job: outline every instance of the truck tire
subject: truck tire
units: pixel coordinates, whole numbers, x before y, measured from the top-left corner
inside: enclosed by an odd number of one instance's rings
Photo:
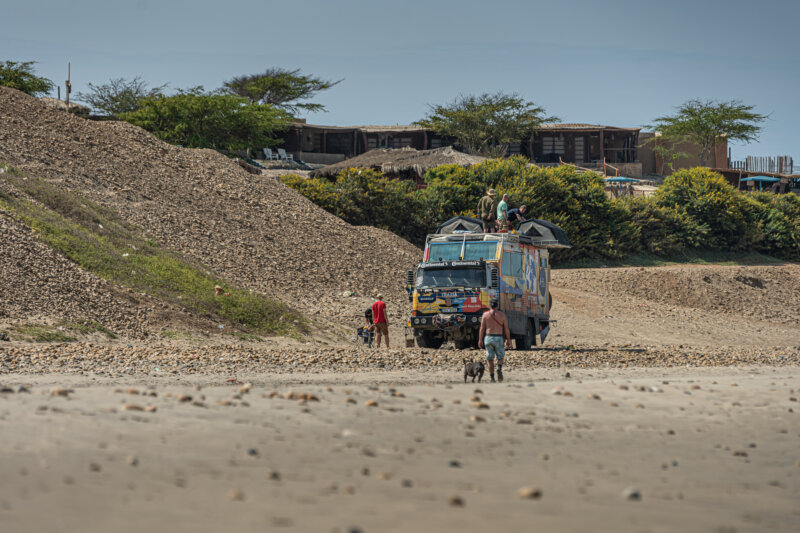
[[[534,333],[532,324],[530,320],[527,320],[525,334],[515,338],[516,348],[518,350],[531,350],[533,342]]]
[[[424,348],[437,349],[441,347],[445,340],[443,336],[435,337],[432,331],[423,330],[417,333],[415,331],[415,335],[417,343],[420,348]]]

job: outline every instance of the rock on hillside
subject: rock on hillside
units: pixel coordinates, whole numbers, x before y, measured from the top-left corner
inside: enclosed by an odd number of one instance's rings
[[[405,316],[407,307],[403,286],[404,272],[419,260],[420,251],[408,242],[388,232],[371,228],[355,227],[329,214],[273,178],[248,174],[229,159],[212,150],[185,149],[164,143],[138,127],[122,122],[93,122],[52,109],[33,97],[0,86],[0,162],[80,192],[118,212],[123,219],[142,228],[148,236],[205,264],[218,275],[286,302],[313,316],[318,314],[336,321],[355,322],[373,294],[385,293],[392,316]],[[345,291],[355,291],[361,298],[344,296]]]

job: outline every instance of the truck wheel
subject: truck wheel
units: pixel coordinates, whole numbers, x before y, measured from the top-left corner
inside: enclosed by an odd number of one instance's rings
[[[424,330],[415,335],[417,343],[420,348],[424,348],[437,349],[441,347],[445,340],[443,336],[435,337],[432,331]]]
[[[516,346],[517,350],[531,350],[533,342],[533,336],[534,334],[533,327],[529,319],[526,323],[526,327],[525,334],[521,336],[516,337]]]

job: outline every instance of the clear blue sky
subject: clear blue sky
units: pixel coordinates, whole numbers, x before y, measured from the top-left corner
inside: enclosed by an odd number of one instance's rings
[[[272,66],[295,68],[330,79],[344,78],[344,82],[317,98],[329,111],[308,116],[309,122],[338,125],[409,123],[424,116],[428,104],[449,102],[460,93],[517,92],[565,121],[641,127],[689,98],[739,99],[771,117],[758,144],[733,146],[735,159],[748,155],[790,155],[800,161],[800,2],[775,0],[666,0],[457,1],[303,0],[281,1],[235,0],[0,0],[0,59],[38,61],[37,72],[61,84],[66,77],[67,60],[72,63],[73,92],[86,89],[86,82],[103,83],[114,77],[142,76],[154,86],[168,82],[174,89],[200,85],[215,89],[234,75],[255,73]]]

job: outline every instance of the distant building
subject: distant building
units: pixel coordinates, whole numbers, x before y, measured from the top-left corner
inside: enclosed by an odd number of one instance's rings
[[[658,135],[652,132],[641,132],[640,139],[639,156],[644,174],[670,175],[675,170],[700,166],[700,148],[696,144],[685,142],[667,145]],[[722,169],[728,168],[728,146],[726,137],[719,137],[706,165],[711,168]],[[682,153],[687,156],[674,159],[661,155],[655,147],[662,146],[669,149],[671,153]]]
[[[603,161],[619,169],[620,174],[636,177],[641,176],[642,170],[638,158],[638,140],[640,129],[587,124],[547,124],[533,135],[509,146],[509,155],[522,155],[539,164],[558,164],[564,162],[590,168],[602,168]],[[328,126],[294,122],[284,134],[284,148],[298,160],[318,164],[331,164],[359,155],[376,148],[399,148],[408,147],[423,150],[456,145],[455,139],[443,137],[419,126],[408,125],[386,126]]]

